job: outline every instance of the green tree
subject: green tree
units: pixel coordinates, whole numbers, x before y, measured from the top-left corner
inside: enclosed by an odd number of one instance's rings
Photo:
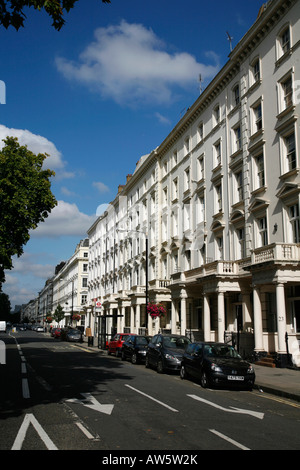
[[[61,305],[59,303],[53,315],[54,320],[58,323],[63,319],[65,314],[63,309]]]
[[[13,26],[17,30],[24,25],[24,21],[26,18],[24,11],[24,7],[33,7],[39,10],[45,10],[47,14],[51,17],[53,21],[52,25],[56,30],[60,30],[65,23],[63,16],[65,12],[69,12],[74,6],[74,4],[79,0],[0,0],[0,25],[2,24],[6,28]],[[110,0],[102,0],[102,3],[110,3]]]
[[[55,173],[48,169],[43,169],[43,163],[47,155],[41,154],[36,155],[26,148],[28,146],[20,146],[16,138],[8,137],[4,141],[5,145],[0,152],[0,291],[1,285],[5,280],[4,270],[13,268],[12,257],[16,255],[21,256],[23,252],[23,246],[27,243],[30,238],[29,231],[36,228],[38,224],[46,219],[51,211],[57,203],[55,198],[51,191],[51,186],[50,179]]]
[[[10,302],[9,297],[8,295],[2,292],[0,292],[0,320],[10,321],[11,314],[10,316],[11,305]]]

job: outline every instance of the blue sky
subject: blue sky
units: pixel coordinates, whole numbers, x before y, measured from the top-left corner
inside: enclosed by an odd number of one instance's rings
[[[56,172],[51,188],[59,202],[44,224],[33,232],[22,257],[14,261],[14,269],[7,272],[3,289],[10,297],[12,306],[29,302],[42,289],[47,278],[53,275],[55,266],[72,255],[79,240],[86,237],[86,231],[95,219],[98,207],[113,200],[117,192],[118,185],[126,183],[126,175],[132,173],[139,158],[155,149],[164,139],[180,119],[184,112],[199,96],[199,74],[201,74],[203,90],[227,60],[231,48],[225,31],[233,37],[232,42],[234,47],[255,21],[262,1],[216,0],[208,2],[200,0],[111,0],[111,4],[104,4],[99,0],[79,0],[74,8],[66,17],[67,23],[60,32],[55,31],[48,16],[28,8],[25,27],[19,30],[0,28],[0,79],[6,84],[6,102],[0,105],[0,147],[6,135],[15,135],[33,151],[50,154],[45,164]]]

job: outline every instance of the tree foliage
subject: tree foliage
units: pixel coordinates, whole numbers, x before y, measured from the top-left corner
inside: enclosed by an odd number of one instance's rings
[[[58,323],[62,320],[63,320],[65,314],[63,309],[61,305],[59,303],[53,315],[54,320]]]
[[[26,18],[24,11],[24,7],[33,7],[38,10],[45,10],[47,14],[51,17],[53,21],[52,25],[56,30],[60,30],[65,23],[64,17],[64,13],[70,11],[78,0],[0,0],[0,25],[2,24],[6,28],[13,26],[17,30],[24,25],[24,21]],[[110,3],[110,0],[102,0],[102,3]]]
[[[15,255],[20,256],[23,252],[23,247],[28,241],[30,237],[29,231],[36,228],[38,224],[46,219],[51,211],[57,203],[55,198],[51,191],[51,186],[50,179],[55,173],[48,169],[43,169],[43,163],[47,155],[43,154],[36,155],[26,148],[28,146],[20,146],[17,139],[12,137],[8,137],[4,141],[5,145],[0,152],[0,291],[1,289],[1,283],[5,281],[4,270],[12,268],[12,257]]]

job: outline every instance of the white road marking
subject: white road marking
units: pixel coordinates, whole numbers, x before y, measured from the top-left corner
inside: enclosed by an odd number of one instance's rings
[[[244,446],[236,441],[221,433],[213,429],[208,430],[225,440],[229,442],[235,446],[243,450],[250,450],[250,449]]]
[[[125,384],[125,386],[148,398],[153,401],[161,405],[174,412],[178,412],[179,411],[162,402],[141,391],[134,388],[127,384]]]
[[[39,436],[44,443],[48,450],[58,450],[55,445],[41,426],[36,419],[33,414],[26,414],[23,422],[16,437],[15,441],[13,445],[12,450],[21,450],[27,431],[30,424],[32,424],[37,432]]]
[[[93,435],[82,425],[83,424],[79,422],[75,422],[75,423],[78,427],[84,434],[87,438],[93,440],[95,439]]]
[[[186,395],[194,399],[207,404],[223,411],[233,413],[247,414],[257,418],[259,419],[263,419],[264,417],[264,413],[255,412],[255,411],[241,409],[232,407],[232,409],[227,409],[221,406],[209,401],[199,397],[195,395]]]

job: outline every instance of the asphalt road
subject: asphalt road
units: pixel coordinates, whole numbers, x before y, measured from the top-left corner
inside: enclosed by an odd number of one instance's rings
[[[0,450],[96,450],[104,452],[102,458],[120,458],[120,451],[126,451],[133,460],[124,463],[131,467],[141,462],[151,464],[160,462],[145,461],[149,452],[155,451],[155,458],[167,458],[165,454],[187,459],[188,464],[199,463],[202,450],[300,450],[300,404],[289,400],[281,399],[254,391],[203,390],[199,384],[186,380],[182,381],[177,374],[160,374],[142,365],[135,365],[105,353],[85,348],[78,344],[62,342],[40,333],[28,331],[0,335],[0,340],[5,343],[5,364],[0,365],[1,386],[0,391]]]

